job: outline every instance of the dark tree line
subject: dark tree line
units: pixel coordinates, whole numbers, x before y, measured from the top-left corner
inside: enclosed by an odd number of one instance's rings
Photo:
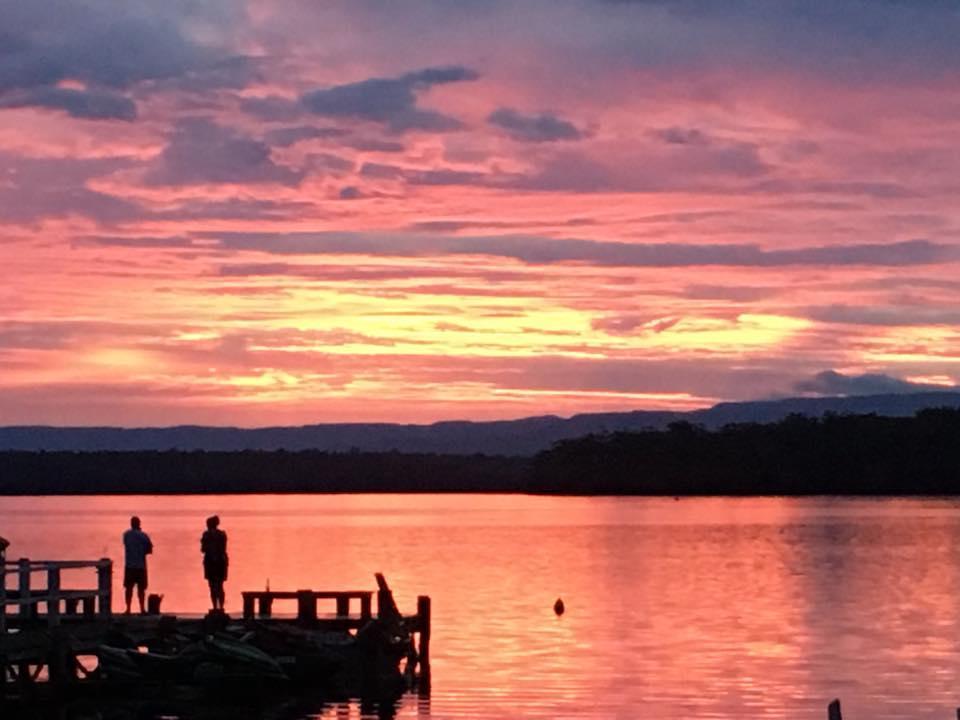
[[[756,494],[793,495],[816,494],[960,494],[960,409],[929,409],[907,419],[869,415],[827,415],[820,419],[794,415],[774,424],[733,424],[712,432],[686,422],[671,423],[668,430],[593,436],[562,442],[536,457],[528,487],[531,492],[570,494],[724,494],[729,495]]]
[[[511,492],[524,485],[529,461],[516,458],[422,454],[300,451],[296,452],[274,451],[209,452],[199,451],[128,452],[0,452],[0,494],[90,494],[247,493],[422,492]]]
[[[533,458],[426,454],[299,451],[185,452],[0,452],[0,494],[328,493],[333,492],[523,492],[590,495],[777,494],[960,494],[960,409],[923,410],[910,419],[864,415],[827,415],[820,419],[795,415],[773,424],[737,424],[710,431],[686,422],[673,423],[666,431],[622,432],[563,441]]]

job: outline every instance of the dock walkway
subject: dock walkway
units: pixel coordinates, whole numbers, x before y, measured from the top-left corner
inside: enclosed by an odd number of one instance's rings
[[[176,613],[139,615],[113,614],[112,607],[113,566],[109,558],[92,561],[36,561],[24,559],[4,562],[0,590],[0,699],[42,691],[53,696],[104,681],[104,669],[120,652],[134,653],[132,662],[138,662],[137,651],[145,657],[165,657],[153,652],[170,653],[170,638],[200,642],[205,638],[221,638],[226,642],[245,642],[251,638],[286,638],[294,647],[285,646],[283,657],[270,660],[305,663],[304,658],[288,657],[289,653],[304,655],[320,651],[326,639],[337,636],[337,649],[353,643],[367,660],[347,663],[351,667],[372,666],[368,660],[376,653],[377,673],[392,669],[399,672],[398,663],[403,659],[403,676],[422,693],[429,692],[430,597],[418,597],[416,614],[402,615],[382,574],[376,574],[377,590],[342,590],[242,591],[243,617],[234,619],[220,612],[203,615]],[[66,587],[62,582],[66,572],[82,587]],[[75,579],[86,572],[86,581]]]

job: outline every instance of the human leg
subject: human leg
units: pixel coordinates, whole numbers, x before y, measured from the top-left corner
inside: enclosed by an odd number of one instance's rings
[[[125,568],[123,586],[124,584],[125,613],[129,614],[131,610],[131,603],[133,594],[133,590],[135,578],[134,578],[130,568]]]

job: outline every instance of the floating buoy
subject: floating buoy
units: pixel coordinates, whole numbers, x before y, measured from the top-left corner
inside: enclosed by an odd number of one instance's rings
[[[562,599],[558,598],[555,602],[553,608],[557,616],[561,616],[565,611],[565,607]]]

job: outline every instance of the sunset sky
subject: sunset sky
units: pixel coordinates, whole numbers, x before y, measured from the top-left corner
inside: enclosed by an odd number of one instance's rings
[[[248,426],[343,421],[421,422],[633,409],[692,408],[725,401],[805,394],[842,394],[956,385],[960,370],[960,4],[952,0],[348,0],[0,0],[0,424],[157,425],[192,423]]]

